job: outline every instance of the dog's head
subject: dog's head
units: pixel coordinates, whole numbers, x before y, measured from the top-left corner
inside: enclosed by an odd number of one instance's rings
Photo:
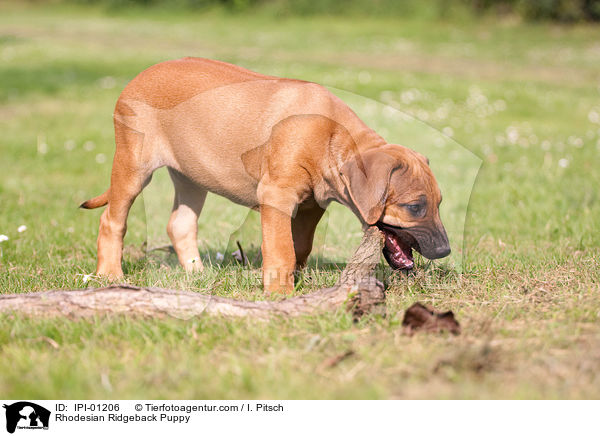
[[[368,225],[376,225],[385,235],[384,256],[393,269],[411,269],[413,265],[412,248],[430,260],[449,256],[450,248],[446,232],[439,215],[439,207],[442,197],[437,183],[426,158],[419,153],[398,145],[390,144],[368,150],[352,158],[342,166],[341,175],[358,216]]]

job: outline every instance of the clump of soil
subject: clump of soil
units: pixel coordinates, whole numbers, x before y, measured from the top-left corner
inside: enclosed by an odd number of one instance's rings
[[[454,316],[453,311],[441,312],[437,312],[431,307],[417,302],[406,310],[402,324],[408,334],[410,335],[417,331],[421,331],[437,333],[447,331],[455,335],[460,334],[460,326]]]

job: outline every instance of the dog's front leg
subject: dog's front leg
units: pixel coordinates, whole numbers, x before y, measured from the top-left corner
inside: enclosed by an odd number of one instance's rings
[[[292,230],[292,217],[296,209],[299,198],[298,190],[287,180],[274,180],[266,175],[259,185],[257,193],[260,205],[262,232],[263,280],[264,290],[269,292],[292,293],[294,288],[294,272],[296,261]]]
[[[262,229],[263,282],[265,291],[269,292],[292,293],[294,288],[294,278],[293,274],[296,262],[292,234],[290,214],[277,208],[267,204],[262,204],[260,208]]]

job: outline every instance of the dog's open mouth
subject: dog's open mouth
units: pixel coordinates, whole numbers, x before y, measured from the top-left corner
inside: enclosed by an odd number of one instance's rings
[[[412,250],[416,243],[412,237],[405,231],[401,228],[392,226],[379,222],[375,225],[385,234],[385,244],[383,250],[384,256],[391,268],[398,270],[411,270],[414,266],[414,261],[412,253]]]

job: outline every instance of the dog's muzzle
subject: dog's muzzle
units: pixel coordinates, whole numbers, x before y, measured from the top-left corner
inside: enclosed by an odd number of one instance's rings
[[[427,228],[422,226],[407,228],[401,228],[379,222],[375,225],[384,233],[385,239],[385,244],[383,250],[384,257],[392,269],[411,270],[414,266],[413,249],[417,250],[420,254],[429,259],[437,259],[445,257],[449,255],[451,251],[445,229],[437,230],[433,231]]]

